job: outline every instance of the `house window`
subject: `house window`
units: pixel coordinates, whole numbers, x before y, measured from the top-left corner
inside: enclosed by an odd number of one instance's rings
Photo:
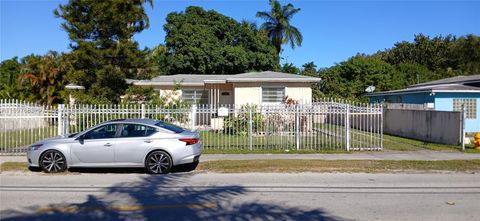
[[[477,99],[453,99],[453,110],[456,111],[462,111],[462,104],[465,106],[466,116],[467,119],[476,119],[477,111]]]
[[[191,89],[189,90],[182,90],[182,100],[185,102],[190,103],[203,104],[207,103],[208,99],[208,95],[205,90],[197,90]]]
[[[280,103],[282,102],[285,95],[285,87],[263,87],[262,90],[262,102],[265,103]]]

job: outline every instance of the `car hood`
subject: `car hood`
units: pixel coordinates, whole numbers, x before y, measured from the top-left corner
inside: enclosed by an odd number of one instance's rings
[[[56,137],[51,137],[40,141],[36,143],[46,144],[49,143],[53,143],[64,142],[75,140],[72,138],[70,138],[62,136],[54,136]]]

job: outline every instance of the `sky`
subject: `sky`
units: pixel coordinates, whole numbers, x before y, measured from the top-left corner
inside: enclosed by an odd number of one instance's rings
[[[480,1],[445,1],[425,0],[427,1],[357,0],[344,1],[340,0],[331,1],[317,0],[293,0],[287,1],[281,0],[282,4],[291,3],[302,10],[291,19],[291,24],[299,28],[303,35],[303,42],[301,46],[291,50],[289,45],[284,45],[281,63],[290,62],[299,67],[308,62],[312,61],[319,67],[329,67],[345,60],[358,53],[371,54],[384,49],[393,47],[395,42],[404,41],[412,41],[415,34],[422,33],[429,36],[445,35],[452,34],[458,36],[469,34],[480,35]],[[56,0],[0,0],[0,60],[10,59],[15,56],[21,57],[31,54],[44,54],[50,50],[69,52],[69,41],[67,33],[61,28],[62,20],[53,16],[53,10],[59,5],[67,2]],[[151,48],[164,43],[165,35],[163,28],[167,14],[174,11],[182,11],[188,6],[193,5],[202,7],[208,10],[214,10],[240,21],[244,19],[261,25],[262,20],[255,17],[256,11],[269,11],[268,0],[161,0],[154,2],[154,7],[146,6],[146,10],[150,20],[150,28],[135,36],[141,47],[147,47]]]

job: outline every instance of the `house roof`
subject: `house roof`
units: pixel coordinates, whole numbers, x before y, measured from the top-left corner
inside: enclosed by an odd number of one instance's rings
[[[480,93],[480,87],[466,85],[464,84],[471,83],[476,83],[480,82],[480,75],[472,75],[468,76],[460,76],[438,80],[428,82],[419,84],[412,85],[404,89],[387,91],[370,93],[365,96],[373,96],[396,95],[400,94],[423,93],[449,92],[460,93]]]
[[[426,86],[412,87],[404,89],[387,91],[381,92],[370,93],[365,96],[373,96],[394,95],[402,94],[421,93],[432,93],[445,92],[468,93],[480,93],[480,88],[472,86],[463,85],[457,84],[451,84],[447,85],[432,85]]]
[[[449,84],[460,84],[471,83],[480,82],[480,75],[470,75],[466,76],[459,76],[448,78],[433,81],[417,84],[409,86],[411,87],[418,87],[430,85]]]
[[[313,83],[322,81],[318,78],[293,74],[269,71],[262,72],[252,72],[240,74],[230,75],[208,75],[190,74],[186,74],[168,75],[158,76],[149,80],[127,80],[127,83],[132,83],[136,85],[149,85],[168,86],[173,85],[177,83],[188,86],[202,86],[206,84],[223,83],[250,82],[292,82]]]

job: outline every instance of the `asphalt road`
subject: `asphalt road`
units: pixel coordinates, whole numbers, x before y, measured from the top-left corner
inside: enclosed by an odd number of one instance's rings
[[[190,220],[427,220],[477,220],[480,216],[480,175],[455,173],[445,174],[326,174],[310,173],[288,174],[269,173],[229,174],[199,173],[179,173],[162,176],[152,176],[140,173],[82,173],[78,174],[56,175],[47,175],[40,173],[0,173],[0,212],[1,220]]]

